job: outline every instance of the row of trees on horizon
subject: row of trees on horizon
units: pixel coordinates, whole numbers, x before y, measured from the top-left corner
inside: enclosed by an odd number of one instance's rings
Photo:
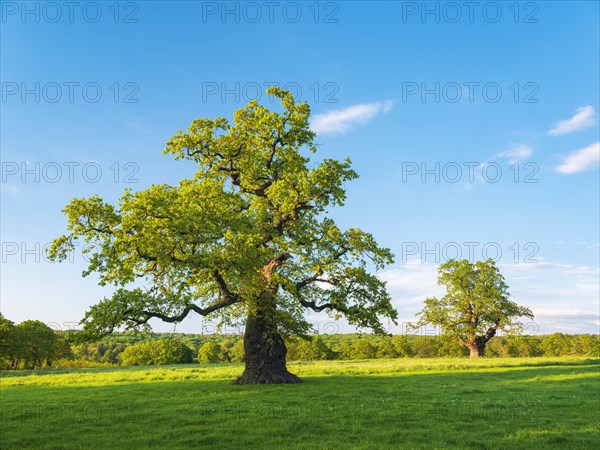
[[[245,358],[243,336],[211,335],[143,333],[116,333],[94,343],[71,343],[67,333],[55,331],[40,321],[28,320],[17,325],[0,315],[0,368],[5,369],[30,369],[46,367],[84,367],[122,365],[162,365],[166,364],[243,362]],[[305,338],[287,338],[288,360],[349,360],[395,358],[465,357],[469,354],[468,349],[461,347],[456,338],[448,334],[434,336],[406,335],[326,334]],[[600,336],[587,334],[571,335],[555,333],[549,335],[527,336],[494,336],[486,347],[484,356],[491,357],[582,356],[600,357]]]

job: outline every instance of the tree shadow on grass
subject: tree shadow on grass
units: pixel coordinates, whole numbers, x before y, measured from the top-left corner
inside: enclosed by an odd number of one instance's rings
[[[506,360],[506,363],[494,364],[494,367],[536,367],[559,366],[568,366],[591,365],[600,365],[600,359],[596,358],[574,359],[572,360],[568,359],[552,361],[535,361],[535,358],[531,358],[526,362],[519,362],[511,364],[510,362],[510,358],[498,358],[493,360],[498,361]],[[487,360],[492,360],[492,358],[491,358]]]

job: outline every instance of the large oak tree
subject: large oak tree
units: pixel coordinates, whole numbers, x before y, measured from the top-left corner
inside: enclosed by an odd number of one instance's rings
[[[509,300],[508,286],[492,259],[471,263],[466,259],[459,261],[451,259],[439,266],[438,273],[438,284],[446,287],[446,295],[439,299],[435,297],[427,298],[423,310],[419,313],[420,317],[415,327],[419,327],[429,324],[441,326],[442,332],[455,336],[463,347],[469,349],[471,357],[483,357],[486,343],[501,329],[508,332],[521,330],[521,323],[516,319],[524,317],[534,318],[530,309],[520,306]]]
[[[385,284],[369,271],[393,262],[393,256],[388,249],[379,247],[372,235],[356,228],[341,230],[327,214],[328,207],[344,205],[345,198],[344,183],[357,177],[348,159],[342,161],[326,158],[312,164],[308,154],[316,152],[315,135],[309,128],[310,108],[305,102],[297,103],[289,92],[271,87],[267,92],[281,101],[281,112],[267,110],[255,100],[235,112],[232,125],[224,118],[194,120],[186,132],[180,130],[167,142],[165,152],[197,164],[196,174],[174,186],[160,184],[138,192],[126,190],[116,207],[97,197],[73,199],[65,208],[69,233],[55,240],[50,250],[50,258],[64,260],[79,239],[96,247],[85,275],[98,272],[101,285],[113,284],[118,287],[113,296],[91,307],[82,321],[84,338],[95,339],[120,327],[133,328],[146,327],[152,318],[178,323],[192,313],[219,318],[226,323],[245,316],[245,371],[236,382],[243,384],[299,382],[299,378],[286,370],[286,348],[282,336],[306,333],[311,326],[304,318],[305,311],[327,311],[337,318],[343,316],[353,325],[383,332],[380,317],[396,318]]]

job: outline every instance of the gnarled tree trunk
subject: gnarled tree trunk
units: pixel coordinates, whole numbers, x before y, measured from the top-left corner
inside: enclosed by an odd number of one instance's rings
[[[485,348],[486,341],[485,338],[479,337],[469,342],[470,357],[473,358],[483,357]]]
[[[245,360],[245,369],[242,375],[233,383],[238,384],[270,384],[297,383],[301,382],[300,378],[289,372],[286,367],[286,356],[287,350],[283,339],[273,325],[275,309],[268,308],[252,312],[248,315],[244,338]]]

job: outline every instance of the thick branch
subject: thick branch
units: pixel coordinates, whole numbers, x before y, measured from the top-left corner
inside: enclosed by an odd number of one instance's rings
[[[310,284],[317,281],[323,281],[318,278],[324,273],[320,270],[303,280],[296,283],[295,286],[297,290],[301,289]],[[340,258],[350,250],[344,247],[344,249],[335,254],[332,258],[327,264],[331,264]]]
[[[318,280],[319,278],[323,273],[323,271],[317,271],[316,273],[309,277],[295,284],[296,289],[299,290],[308,285]]]
[[[268,281],[270,281],[272,275],[276,268],[284,264],[287,260],[292,258],[291,254],[283,252],[271,260],[260,269],[260,271],[266,279]]]
[[[219,309],[238,303],[240,300],[236,295],[226,298],[216,303],[205,308],[202,308],[193,304],[188,304],[180,314],[175,316],[168,316],[161,313],[143,310],[141,314],[145,317],[141,319],[136,317],[129,317],[127,318],[135,322],[139,325],[145,324],[152,318],[158,318],[166,322],[172,323],[175,322],[180,322],[192,311],[193,311],[200,315],[205,316]]]
[[[216,280],[223,297],[226,299],[235,297],[235,295],[231,293],[225,281],[221,275],[220,274],[218,270],[214,270],[213,275],[215,279]]]
[[[336,307],[331,303],[327,303],[319,305],[318,305],[313,301],[309,301],[311,302],[301,299],[299,299],[299,301],[304,307],[309,308],[316,312],[320,312],[326,309],[334,309],[340,312],[347,313],[349,309],[341,307]]]
[[[496,328],[492,327],[490,327],[487,331],[485,335],[483,336],[484,342],[488,342],[491,338],[495,336],[496,332]]]

